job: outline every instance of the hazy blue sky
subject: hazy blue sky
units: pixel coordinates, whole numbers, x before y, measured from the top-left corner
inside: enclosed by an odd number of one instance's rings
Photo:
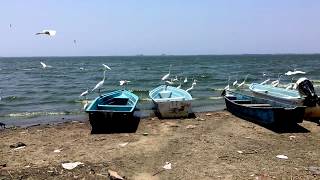
[[[210,0],[89,0],[60,0],[0,0],[0,56],[74,56],[97,55],[133,55],[138,54],[155,55],[164,53],[169,54],[231,54],[254,53],[320,53],[320,1],[314,0],[225,0],[218,1]],[[58,31],[55,37],[37,36],[33,35],[43,29],[54,29]],[[77,46],[73,44],[73,39],[77,39]],[[11,22],[13,28],[8,28]]]

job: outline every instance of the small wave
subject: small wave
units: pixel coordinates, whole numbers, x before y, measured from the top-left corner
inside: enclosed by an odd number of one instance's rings
[[[222,99],[224,97],[220,96],[216,96],[218,97],[210,97],[207,99],[217,100],[218,99]]]
[[[149,98],[141,98],[141,101],[151,101],[151,99]]]
[[[72,114],[69,112],[24,112],[20,113],[12,113],[4,116],[11,117],[28,117],[43,116],[50,116],[59,115],[63,115]]]

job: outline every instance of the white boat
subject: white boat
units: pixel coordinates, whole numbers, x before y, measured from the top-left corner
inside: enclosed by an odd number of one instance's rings
[[[162,85],[150,91],[149,94],[150,97],[153,101],[156,107],[158,115],[162,118],[175,118],[188,117],[192,112],[191,101],[192,103],[192,96],[186,91],[182,89],[179,89],[175,87],[164,85]]]
[[[314,88],[312,84],[308,79],[304,78],[300,78],[296,83],[297,90],[291,90],[283,88],[278,87],[274,87],[270,85],[260,84],[256,83],[252,83],[249,87],[254,96],[272,100],[275,101],[286,104],[290,104],[298,106],[305,106],[307,107],[305,111],[305,118],[315,118],[319,119],[320,117],[320,99],[316,94],[314,90]]]

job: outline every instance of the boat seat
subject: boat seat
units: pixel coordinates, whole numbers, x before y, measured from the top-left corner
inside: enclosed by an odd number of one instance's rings
[[[102,105],[98,104],[97,107],[98,105],[98,110],[110,110],[112,109],[123,108],[121,109],[125,108],[133,107],[130,105]]]
[[[159,93],[160,98],[170,98],[172,94],[172,92],[170,91],[164,90],[160,92]]]
[[[183,101],[186,99],[183,97],[175,97],[173,98],[165,98],[153,99],[157,102],[161,102],[174,101]]]
[[[127,98],[114,98],[112,99],[111,99],[101,105],[105,105],[103,104],[107,105],[126,105],[127,104],[129,99]]]
[[[250,107],[273,107],[269,104],[242,104],[243,106]]]

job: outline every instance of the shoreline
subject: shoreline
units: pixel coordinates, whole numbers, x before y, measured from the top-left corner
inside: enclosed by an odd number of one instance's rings
[[[113,170],[129,179],[192,179],[196,178],[205,179],[254,179],[258,178],[275,179],[307,179],[320,178],[309,167],[320,167],[320,151],[317,145],[320,144],[320,128],[315,122],[305,121],[299,125],[301,128],[292,129],[288,132],[280,133],[245,120],[240,119],[225,111],[197,113],[195,119],[159,119],[155,117],[141,119],[137,131],[133,133],[101,134],[90,134],[91,127],[88,121],[74,121],[55,124],[43,125],[21,128],[0,130],[1,137],[0,142],[0,177],[5,179],[18,178],[63,179],[68,178],[106,179],[108,170]],[[62,169],[61,164],[67,162],[78,162],[84,163],[71,170]],[[26,143],[26,148],[15,150],[9,146],[18,142]],[[172,169],[163,171],[162,167],[167,162],[172,163]],[[276,158],[280,153],[289,157],[285,160]],[[53,152],[57,149],[61,152]]]

